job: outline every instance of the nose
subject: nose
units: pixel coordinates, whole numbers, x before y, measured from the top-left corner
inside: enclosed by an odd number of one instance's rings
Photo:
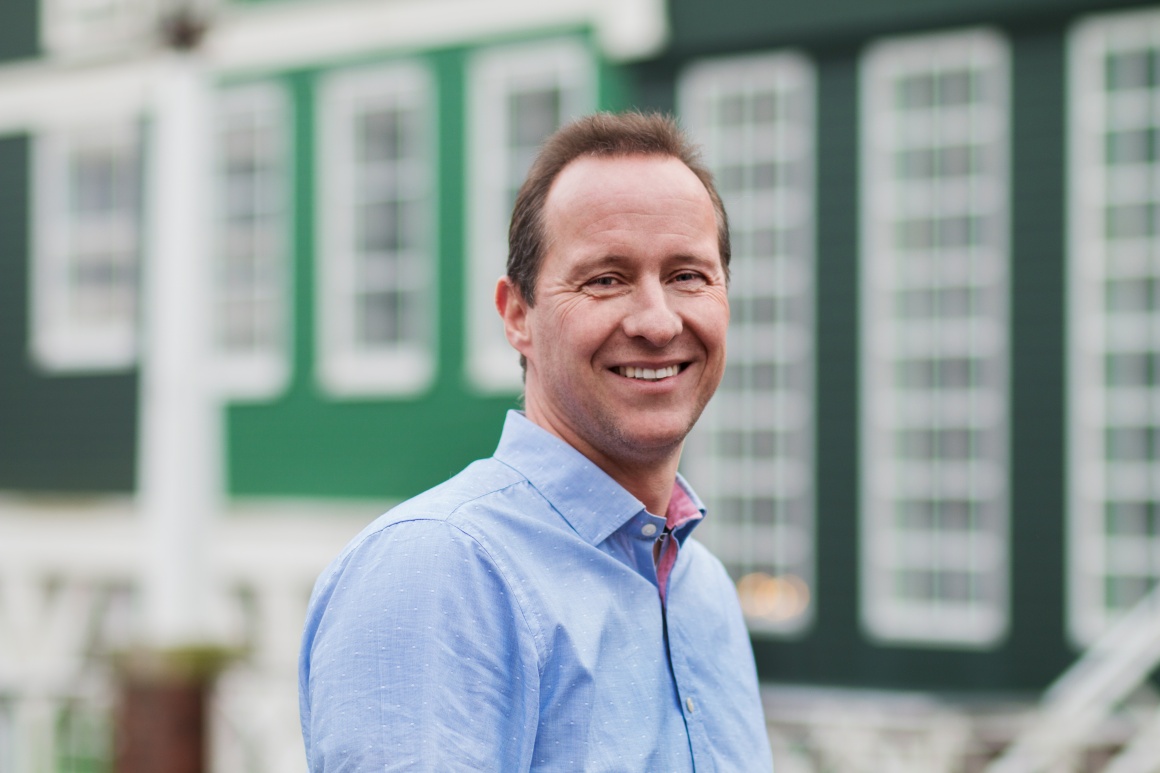
[[[657,347],[665,346],[679,335],[684,327],[682,319],[672,306],[670,299],[659,282],[645,284],[627,299],[633,305],[624,318],[622,328],[625,334],[631,338],[642,338]]]

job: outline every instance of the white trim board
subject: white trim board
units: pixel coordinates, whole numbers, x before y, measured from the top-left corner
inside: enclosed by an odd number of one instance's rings
[[[341,63],[369,55],[484,42],[515,35],[547,34],[575,27],[592,27],[600,52],[617,62],[652,56],[666,44],[669,35],[666,0],[488,0],[330,0],[231,9],[222,13],[195,56],[201,57],[209,73],[216,76],[243,75]],[[87,60],[48,60],[0,65],[0,135],[26,132],[75,120],[94,111],[138,115],[147,112],[164,61],[173,54],[156,48],[150,39],[119,52]]]
[[[491,0],[485,3],[475,0],[334,0],[327,2],[276,5],[238,10],[223,18],[223,22],[206,44],[215,65],[224,70],[266,69],[299,66],[388,49],[414,49],[457,44],[494,37],[591,24],[604,54],[615,60],[639,59],[657,52],[668,40],[666,0]]]

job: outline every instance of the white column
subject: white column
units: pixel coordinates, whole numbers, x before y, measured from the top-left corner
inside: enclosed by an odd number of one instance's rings
[[[146,146],[145,200],[147,235],[143,264],[138,483],[140,507],[146,533],[143,582],[146,642],[152,646],[169,647],[205,641],[210,578],[206,559],[208,534],[217,510],[221,480],[221,416],[211,383],[211,257],[209,193],[213,178],[211,98],[205,69],[196,54],[170,53],[159,63]]]
[[[14,757],[12,761],[14,773],[40,773],[55,769],[56,727],[55,723],[57,706],[54,702],[42,695],[26,695],[15,701],[14,724]]]

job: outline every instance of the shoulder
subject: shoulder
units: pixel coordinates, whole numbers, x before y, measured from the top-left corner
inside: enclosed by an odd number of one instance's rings
[[[452,520],[461,509],[486,501],[493,495],[527,482],[525,478],[510,467],[492,458],[476,461],[450,479],[394,507],[365,529],[363,535],[393,524],[411,520]]]
[[[531,496],[524,477],[492,458],[475,462],[457,476],[389,510],[362,530],[318,577],[311,602],[312,612],[330,606],[336,594],[342,598],[344,587],[371,589],[391,587],[426,588],[436,593],[443,589],[458,593],[483,595],[489,591],[501,598],[518,599],[523,595],[508,587],[513,580],[510,563],[504,554],[510,548],[505,543],[507,513]]]
[[[513,578],[506,561],[489,548],[486,538],[456,521],[455,509],[437,498],[424,503],[425,494],[384,514],[347,545],[317,579],[308,607],[303,643],[305,651],[347,646],[350,640],[360,640],[392,630],[439,631],[458,636],[447,620],[470,621],[478,630],[509,641],[527,636],[535,652],[542,637],[535,617],[526,609],[518,578]]]
[[[424,534],[431,538],[458,539],[467,538],[472,529],[464,529],[461,514],[465,511],[486,507],[491,496],[525,482],[524,478],[509,467],[493,459],[485,459],[473,463],[454,477],[395,506],[374,520],[352,539],[331,565],[331,570],[348,561],[352,555],[365,552],[374,546],[389,547],[396,537],[402,537],[404,533],[421,539]]]

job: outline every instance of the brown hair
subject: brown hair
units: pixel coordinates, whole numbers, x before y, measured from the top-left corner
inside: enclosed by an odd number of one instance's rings
[[[710,172],[701,162],[699,151],[670,116],[635,112],[617,113],[602,112],[580,118],[559,129],[544,142],[517,196],[510,225],[507,275],[517,287],[528,306],[534,305],[534,293],[547,239],[543,213],[549,192],[557,176],[569,163],[583,156],[614,157],[633,155],[654,155],[674,157],[684,163],[700,180],[708,192],[716,214],[720,257],[727,277],[731,252],[727,217]]]

